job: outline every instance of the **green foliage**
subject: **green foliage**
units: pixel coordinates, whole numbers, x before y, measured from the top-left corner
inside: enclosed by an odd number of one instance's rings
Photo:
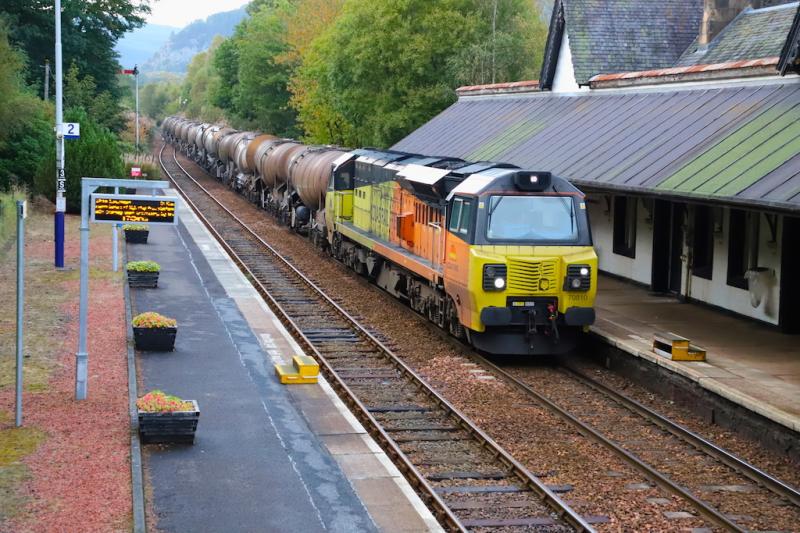
[[[118,102],[109,91],[103,91],[98,93],[96,84],[91,74],[81,78],[77,65],[73,63],[67,71],[64,77],[64,108],[82,109],[88,113],[96,123],[116,133],[120,132],[125,127],[125,120]]]
[[[81,136],[79,140],[69,140],[65,142],[67,190],[66,196],[68,212],[76,213],[80,211],[80,181],[82,177],[99,177],[118,178],[123,177],[124,169],[122,157],[116,137],[106,128],[100,125],[82,109],[68,109],[65,115],[65,122],[79,122],[81,126]],[[35,191],[53,200],[55,199],[55,143],[52,143],[35,177]]]
[[[159,120],[170,114],[170,108],[177,109],[179,105],[180,95],[180,85],[176,83],[168,82],[149,83],[140,89],[140,112],[144,115],[151,117],[155,120]]]
[[[210,63],[216,49],[223,40],[217,39],[208,51],[196,55],[190,64],[180,95],[182,112],[191,118],[202,119],[206,121],[216,121],[222,118],[223,111],[213,104],[210,96],[214,73],[213,67]]]
[[[126,268],[128,271],[141,272],[160,272],[160,266],[156,261],[131,261],[127,263]]]
[[[531,2],[524,0],[444,0],[437,2],[422,0],[349,0],[337,20],[311,47],[294,82],[294,104],[298,107],[300,119],[309,139],[318,142],[343,142],[349,145],[389,146],[427,121],[455,100],[454,88],[462,84],[509,81],[534,75],[540,62],[536,49],[543,42],[546,32]]]
[[[121,227],[125,231],[147,231],[149,230],[149,226],[145,224],[126,224]]]
[[[538,72],[547,31],[536,0],[298,0],[256,0],[247,7],[250,18],[241,22],[231,38],[215,45],[209,53],[196,56],[182,92],[183,108],[189,117],[212,121],[222,112],[230,124],[241,129],[255,129],[279,135],[292,136],[300,129],[308,142],[361,146],[389,146],[432,118],[455,100],[457,86],[531,79]]]
[[[118,69],[117,56],[114,47],[118,39],[125,33],[144,24],[144,16],[150,11],[149,0],[140,1],[124,0],[62,0],[62,44],[64,65],[76,64],[81,75],[93,77],[98,94],[107,90],[115,99],[118,95],[116,75]],[[28,83],[41,88],[42,75],[38,66],[43,65],[46,59],[53,59],[55,26],[52,0],[4,0],[0,5],[0,14],[5,14],[11,24],[11,40],[23,49],[30,59],[32,67],[26,73]]]
[[[255,128],[281,136],[294,136],[298,133],[295,128],[295,111],[289,107],[289,93],[287,86],[291,71],[290,65],[278,63],[277,58],[289,51],[285,39],[286,29],[285,18],[292,8],[290,2],[276,2],[272,5],[264,4],[238,27],[233,42],[237,48],[238,68],[237,76],[238,86],[232,98],[231,116],[237,124],[244,128]]]
[[[8,41],[8,32],[5,23],[0,18],[0,96],[0,123],[3,127],[0,131],[0,190],[7,190],[14,182],[29,188],[49,143],[53,142],[52,127],[52,108],[37,98],[24,84],[25,57],[23,53],[13,48]]]

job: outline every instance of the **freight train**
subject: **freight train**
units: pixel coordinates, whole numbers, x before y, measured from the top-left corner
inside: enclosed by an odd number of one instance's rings
[[[308,236],[316,245],[440,327],[482,351],[491,354],[538,355],[568,352],[595,318],[594,305],[597,283],[597,264],[584,195],[568,181],[545,171],[522,169],[510,164],[483,161],[470,162],[450,157],[433,157],[388,150],[366,149],[351,150],[330,146],[311,146],[292,140],[169,116],[162,124],[163,137],[209,172],[296,231]]]

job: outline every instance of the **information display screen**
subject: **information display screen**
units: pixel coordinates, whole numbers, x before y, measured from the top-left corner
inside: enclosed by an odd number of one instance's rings
[[[178,199],[176,197],[103,194],[92,194],[91,206],[92,221],[100,223],[135,223],[158,224],[173,224],[177,223],[176,208]]]

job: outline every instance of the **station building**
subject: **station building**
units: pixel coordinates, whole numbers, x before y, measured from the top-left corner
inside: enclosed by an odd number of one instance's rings
[[[392,148],[423,154],[509,162],[526,168],[546,170],[567,178],[585,191],[602,272],[690,301],[699,302],[765,323],[788,333],[800,333],[800,39],[800,8],[798,2],[729,0],[555,0],[540,81],[461,87],[457,102]]]

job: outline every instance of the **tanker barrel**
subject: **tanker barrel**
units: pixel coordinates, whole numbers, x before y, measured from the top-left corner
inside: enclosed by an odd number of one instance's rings
[[[276,145],[262,158],[262,176],[266,184],[271,188],[287,182],[289,175],[289,167],[294,156],[308,147],[296,141],[287,141]]]
[[[291,173],[291,183],[304,205],[313,210],[317,210],[322,207],[334,161],[346,152],[338,149],[324,147],[309,150],[302,153],[295,159]]]
[[[269,146],[272,141],[277,140],[277,137],[267,134],[258,134],[248,146],[245,156],[245,169],[247,174],[255,174],[258,169],[257,160],[256,156],[262,146],[266,145]]]
[[[246,173],[246,154],[247,148],[252,142],[257,134],[253,132],[245,132],[245,134],[239,139],[235,145],[233,155],[233,160],[239,172]]]
[[[235,154],[235,148],[236,144],[247,132],[234,132],[222,138],[219,143],[218,156],[221,161],[226,164],[234,158]]]

